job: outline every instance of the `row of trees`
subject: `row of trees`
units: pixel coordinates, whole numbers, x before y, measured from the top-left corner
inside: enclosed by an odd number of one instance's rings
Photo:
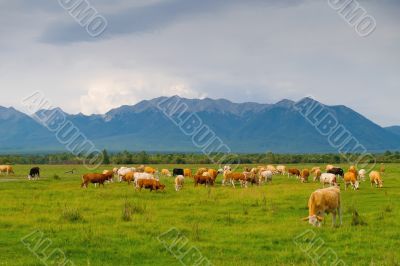
[[[217,155],[208,156],[200,153],[158,153],[136,152],[130,152],[126,151],[114,153],[110,153],[105,150],[103,152],[103,163],[106,164],[208,164],[213,163],[212,157],[221,158],[225,158],[221,163],[263,164],[269,164],[322,163],[330,163],[335,164],[344,163],[348,163],[348,156],[342,156],[339,154],[276,154],[271,152],[264,154],[235,154],[227,156]],[[0,155],[0,164],[82,164],[84,159],[80,158],[68,153],[60,153],[56,154],[26,155]],[[386,151],[388,152],[374,154],[376,161],[380,163],[400,163],[400,152],[396,152]],[[359,155],[351,155],[355,158]]]

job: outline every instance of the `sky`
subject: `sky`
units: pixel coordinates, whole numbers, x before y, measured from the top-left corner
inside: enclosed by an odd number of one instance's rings
[[[361,0],[357,2],[376,22],[376,29],[369,36],[363,37],[330,5],[328,0],[201,0],[91,0],[87,1],[108,23],[102,35],[93,38],[72,14],[63,7],[63,3],[82,0],[0,0],[0,84],[1,92],[0,105],[22,109],[22,100],[36,91],[42,91],[51,103],[69,113],[103,113],[122,105],[132,105],[142,100],[163,96],[177,95],[189,98],[225,98],[235,102],[248,102],[273,103],[285,99],[298,100],[306,96],[310,96],[328,105],[346,105],[382,126],[400,125],[398,102],[400,98],[400,15],[400,0]],[[345,0],[329,0],[336,3]]]

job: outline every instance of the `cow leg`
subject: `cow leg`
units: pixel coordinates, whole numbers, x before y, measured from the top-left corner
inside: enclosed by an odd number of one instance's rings
[[[336,211],[332,212],[332,226],[334,227],[336,224]]]
[[[234,189],[235,187],[235,185],[234,180],[231,180],[231,182]]]

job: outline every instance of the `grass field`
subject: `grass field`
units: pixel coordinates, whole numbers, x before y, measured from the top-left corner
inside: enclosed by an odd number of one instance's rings
[[[16,175],[0,177],[0,265],[45,265],[39,260],[58,248],[76,265],[182,265],[175,256],[193,247],[214,265],[311,265],[314,259],[317,264],[335,261],[327,257],[336,256],[348,265],[398,265],[400,261],[399,247],[400,243],[400,165],[386,165],[383,189],[371,188],[369,182],[362,183],[359,191],[342,190],[343,225],[337,228],[331,227],[331,216],[326,217],[326,223],[320,228],[313,227],[300,219],[308,215],[307,202],[311,192],[322,186],[317,183],[300,184],[295,178],[275,176],[272,184],[256,187],[243,188],[221,187],[221,176],[214,188],[194,187],[192,180],[187,179],[183,190],[178,193],[174,191],[172,178],[161,178],[167,186],[166,192],[136,191],[125,183],[108,184],[103,188],[94,188],[92,184],[86,189],[80,189],[81,175],[86,170],[81,166],[41,166],[42,178],[38,181],[28,181],[26,177],[30,166],[14,166]],[[37,249],[38,257],[24,244],[37,242],[31,238],[20,240],[36,230],[43,233],[43,239],[48,239],[51,244],[47,250],[43,250],[45,244]],[[175,227],[188,242],[180,251],[176,246],[171,252],[163,245],[174,240],[172,236],[162,234]],[[184,265],[190,265],[191,256],[183,256]],[[73,168],[78,169],[78,173],[73,175],[64,173]],[[331,253],[318,259],[325,250]],[[191,165],[186,167],[196,169],[200,166]],[[311,165],[297,165],[296,167],[311,167]],[[162,165],[155,168],[174,168]],[[356,210],[360,217],[355,216]]]

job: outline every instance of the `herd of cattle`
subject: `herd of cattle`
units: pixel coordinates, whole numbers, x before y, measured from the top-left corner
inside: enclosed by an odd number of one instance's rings
[[[288,168],[283,165],[273,166],[275,165],[260,166],[252,168],[245,168],[243,172],[237,172],[232,170],[231,166],[227,165],[220,169],[200,168],[194,173],[189,169],[173,168],[172,173],[167,169],[163,169],[159,172],[156,168],[142,165],[138,167],[125,167],[115,168],[111,170],[105,170],[101,173],[91,173],[82,175],[81,187],[87,188],[89,183],[102,185],[116,181],[121,182],[133,183],[137,190],[141,190],[143,188],[157,191],[165,189],[165,185],[160,183],[159,176],[170,177],[174,177],[176,191],[180,191],[183,187],[186,178],[192,178],[195,186],[201,185],[210,186],[214,186],[219,175],[222,174],[222,186],[229,185],[235,187],[237,183],[242,187],[248,187],[248,184],[255,185],[261,185],[272,181],[274,175],[278,175],[292,177],[296,177],[300,182],[305,183],[312,177],[314,182],[320,182],[324,187],[315,191],[311,194],[308,202],[309,212],[309,216],[304,219],[314,226],[320,226],[322,220],[325,213],[332,213],[333,217],[333,225],[336,225],[336,217],[337,213],[342,223],[340,205],[340,191],[339,178],[343,179],[345,190],[350,186],[355,190],[358,190],[360,186],[360,181],[366,181],[367,170],[363,169],[357,170],[355,166],[350,166],[347,173],[341,168],[331,165],[327,165],[323,172],[320,167],[314,167],[311,169],[306,169]],[[371,171],[369,175],[371,187],[374,186],[381,188],[383,187],[382,174],[386,171],[382,164],[379,171]],[[30,169],[28,177],[29,180],[34,180],[40,178],[40,170],[38,166]],[[0,165],[0,173],[10,174],[14,173],[12,166],[6,165]],[[330,185],[326,189],[325,185]]]

